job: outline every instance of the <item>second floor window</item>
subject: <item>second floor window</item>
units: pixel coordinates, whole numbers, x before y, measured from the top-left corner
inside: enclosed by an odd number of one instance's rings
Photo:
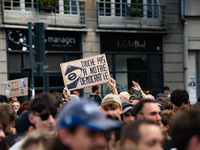
[[[159,9],[158,4],[159,4],[158,0],[99,0],[99,15],[102,16],[120,16],[127,16],[131,14],[133,18],[134,17],[138,17],[153,18],[158,18],[159,16]]]
[[[30,11],[35,12],[39,11],[39,13],[41,9],[46,9],[47,11],[44,12],[52,12],[60,14],[78,15],[80,12],[80,10],[84,8],[84,0],[80,1],[81,0],[56,0],[56,3],[57,4],[51,4],[51,1],[49,0],[4,0],[4,10],[19,11]],[[52,11],[48,11],[48,8],[49,9],[53,10]]]

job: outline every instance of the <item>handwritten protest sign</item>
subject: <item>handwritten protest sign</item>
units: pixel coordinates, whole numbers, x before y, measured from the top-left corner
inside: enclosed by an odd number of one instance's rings
[[[86,58],[68,62],[60,64],[63,78],[64,80],[65,86],[67,86],[70,91],[72,90],[79,89],[87,87],[96,85],[101,84],[107,83],[110,77],[109,71],[105,54],[100,54],[102,55],[98,55]]]
[[[20,96],[24,96],[28,95],[28,78],[19,78],[21,79],[10,80],[5,82],[5,87],[4,92],[7,98],[13,97],[14,96],[18,97]]]

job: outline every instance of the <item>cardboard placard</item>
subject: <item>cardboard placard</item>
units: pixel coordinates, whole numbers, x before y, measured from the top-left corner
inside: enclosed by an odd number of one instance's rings
[[[18,79],[6,81],[4,85],[5,85],[5,87],[4,92],[7,98],[10,98],[14,96],[17,97],[24,96],[28,95],[28,78],[22,78]]]
[[[64,63],[61,63],[60,65],[65,86],[67,86],[70,91],[77,89],[79,89],[96,85],[101,84],[107,83],[110,77],[109,69],[107,64],[107,60],[106,59],[105,54],[100,54],[102,55],[98,55],[77,60]]]

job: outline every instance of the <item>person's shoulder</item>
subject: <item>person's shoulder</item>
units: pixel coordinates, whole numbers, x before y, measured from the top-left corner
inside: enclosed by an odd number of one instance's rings
[[[13,146],[8,149],[10,150],[20,150],[20,149],[24,142],[24,138],[22,138],[22,139],[16,142]]]

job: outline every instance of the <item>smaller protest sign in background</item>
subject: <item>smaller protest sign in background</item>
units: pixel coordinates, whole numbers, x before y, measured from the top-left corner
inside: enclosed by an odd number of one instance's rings
[[[86,58],[68,62],[60,64],[63,78],[64,80],[65,86],[67,86],[70,91],[72,90],[79,89],[87,87],[96,85],[101,84],[107,83],[110,77],[109,71],[105,54],[100,54],[102,55],[98,55]]]
[[[5,82],[5,87],[4,92],[7,98],[10,98],[14,96],[18,97],[20,96],[24,96],[28,95],[28,78],[19,78],[21,79],[10,80]]]

